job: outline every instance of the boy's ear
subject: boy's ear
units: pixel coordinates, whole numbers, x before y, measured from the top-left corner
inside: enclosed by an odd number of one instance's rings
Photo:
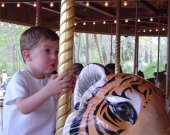
[[[25,61],[30,61],[31,59],[30,55],[30,51],[26,50],[23,50],[22,54]]]

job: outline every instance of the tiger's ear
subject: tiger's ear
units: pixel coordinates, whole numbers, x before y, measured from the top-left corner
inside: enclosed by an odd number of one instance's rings
[[[23,59],[26,61],[30,61],[31,57],[30,56],[30,51],[28,50],[23,50],[22,53]]]
[[[103,83],[98,84],[97,81],[98,83],[98,81],[103,82],[105,81],[101,81],[99,80],[104,80],[105,76],[106,78],[106,73],[104,68],[105,67],[98,64],[90,64],[86,66],[85,66],[81,72],[76,82],[76,85],[74,91],[74,106],[79,102],[81,103],[82,98],[84,94],[87,90],[90,90],[88,89],[92,86],[96,87],[101,85],[99,84],[103,85]],[[87,96],[87,94],[86,93],[86,98],[92,97],[91,96],[90,92],[89,91]],[[91,92],[94,90],[90,89]],[[96,86],[93,85],[97,84]]]

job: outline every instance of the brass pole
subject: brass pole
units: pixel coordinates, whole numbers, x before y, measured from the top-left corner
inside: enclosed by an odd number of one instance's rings
[[[40,21],[41,13],[41,9],[42,5],[41,4],[41,0],[37,0],[36,3],[36,20],[35,25],[38,26],[40,25]]]
[[[60,32],[59,51],[59,58],[58,73],[60,74],[67,71],[71,71],[72,70],[73,60],[73,51],[74,33],[74,26],[75,18],[74,20],[75,14],[75,0],[61,0],[61,4],[60,23]],[[72,93],[71,90],[66,93],[62,94],[59,95],[57,105],[56,124],[56,131],[55,135],[61,135],[66,119],[69,114],[71,110],[71,97]]]

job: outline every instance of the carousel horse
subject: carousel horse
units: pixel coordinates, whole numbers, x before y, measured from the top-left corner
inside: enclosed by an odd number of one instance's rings
[[[65,124],[62,135],[170,135],[169,129],[170,125],[169,121],[169,117],[166,112],[164,98],[160,90],[156,86],[149,82],[138,76],[124,73],[114,74],[107,75],[105,71],[104,67],[94,64],[89,64],[82,70],[80,74],[76,83],[74,97],[74,103],[75,109],[68,117]]]

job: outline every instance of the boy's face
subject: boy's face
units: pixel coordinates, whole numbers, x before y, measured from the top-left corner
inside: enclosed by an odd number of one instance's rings
[[[35,72],[43,74],[49,74],[53,72],[57,67],[58,61],[58,55],[59,45],[59,41],[55,41],[47,40],[43,39],[45,40],[41,40],[38,44],[37,47],[31,50],[30,53],[30,57],[29,64],[31,65],[29,65],[34,71]]]

